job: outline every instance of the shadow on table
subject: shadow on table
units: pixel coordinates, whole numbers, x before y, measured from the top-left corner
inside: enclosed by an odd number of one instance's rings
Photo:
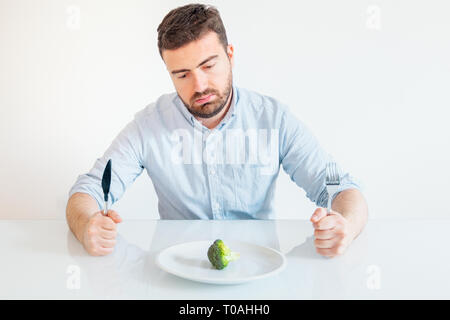
[[[304,242],[299,245],[293,247],[289,252],[285,253],[287,258],[291,260],[296,259],[299,263],[296,264],[297,269],[291,273],[298,272],[298,277],[292,278],[286,289],[291,291],[293,296],[301,296],[306,299],[355,299],[358,293],[367,291],[367,286],[368,268],[370,264],[368,260],[368,236],[365,229],[353,242],[347,249],[343,255],[332,258],[323,257],[316,252],[313,235],[308,236]],[[304,293],[306,287],[308,292]]]

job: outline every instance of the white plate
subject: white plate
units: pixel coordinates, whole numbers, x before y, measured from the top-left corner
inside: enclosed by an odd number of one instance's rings
[[[156,264],[163,270],[174,275],[187,279],[200,282],[215,284],[235,284],[242,283],[270,276],[279,272],[285,267],[286,259],[283,254],[273,249],[249,243],[237,241],[229,241],[223,240],[226,245],[233,251],[240,253],[240,258],[229,263],[227,267],[221,270],[215,269],[208,260],[207,253],[209,247],[215,240],[207,241],[199,241],[180,244],[167,248],[160,252],[156,259]]]

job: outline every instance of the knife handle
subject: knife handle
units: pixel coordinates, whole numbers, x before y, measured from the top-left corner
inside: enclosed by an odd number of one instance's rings
[[[108,205],[109,203],[108,201],[104,201],[104,208],[103,212],[102,212],[104,216],[107,216],[108,214],[109,209]]]

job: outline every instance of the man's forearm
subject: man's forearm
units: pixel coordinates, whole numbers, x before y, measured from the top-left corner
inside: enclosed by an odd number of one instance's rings
[[[352,229],[351,231],[354,235],[354,239],[358,236],[363,229],[367,222],[368,218],[368,206],[366,201],[364,197],[360,191],[356,189],[348,189],[339,193],[333,201],[332,206],[332,210],[337,212],[341,214],[348,220]]]
[[[85,227],[91,215],[100,210],[96,201],[93,197],[88,194],[84,193],[74,193],[70,198],[67,204],[66,211],[66,218],[70,229],[78,240],[82,243],[82,235]]]

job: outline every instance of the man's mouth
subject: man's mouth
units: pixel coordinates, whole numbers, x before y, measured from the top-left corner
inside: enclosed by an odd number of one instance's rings
[[[195,101],[196,103],[201,104],[209,102],[214,96],[214,94],[209,94],[211,95],[205,96]]]

